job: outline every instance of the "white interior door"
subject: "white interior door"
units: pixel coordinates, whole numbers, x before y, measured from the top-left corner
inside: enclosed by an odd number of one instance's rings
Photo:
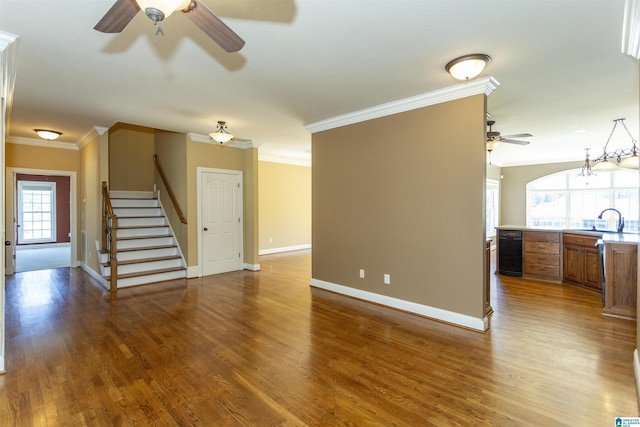
[[[243,266],[242,251],[242,198],[241,175],[237,173],[211,172],[201,172],[201,248],[202,272],[203,276],[237,270],[241,270]]]

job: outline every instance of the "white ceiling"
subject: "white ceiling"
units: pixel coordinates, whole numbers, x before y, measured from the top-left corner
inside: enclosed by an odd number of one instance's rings
[[[35,138],[33,128],[50,128],[63,132],[61,141],[78,144],[95,126],[106,127],[122,122],[179,132],[212,133],[218,120],[226,120],[232,134],[260,145],[260,159],[309,163],[311,138],[304,126],[329,118],[457,84],[443,69],[448,60],[467,53],[488,53],[493,59],[482,76],[492,75],[501,85],[488,97],[488,109],[496,123],[494,129],[506,134],[529,132],[534,135],[529,146],[501,144],[493,151],[492,162],[504,166],[584,159],[584,148],[592,147],[592,158],[598,155],[611,130],[613,119],[624,117],[635,139],[638,135],[638,61],[621,53],[624,0],[201,0],[247,42],[239,53],[226,53],[178,12],[160,24],[165,36],[155,35],[157,28],[140,12],[121,34],[103,34],[92,29],[115,0],[0,0],[0,30],[19,36],[15,95],[8,128],[9,138]],[[620,138],[620,144],[630,145],[628,139]]]

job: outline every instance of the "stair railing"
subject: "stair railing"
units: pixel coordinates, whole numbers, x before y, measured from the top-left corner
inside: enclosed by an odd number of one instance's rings
[[[109,291],[113,292],[117,290],[117,269],[118,269],[116,236],[115,235],[118,225],[118,219],[113,210],[106,181],[102,181],[102,198],[103,202],[102,217],[102,230],[103,234],[102,239],[102,252],[108,254],[108,260],[110,268],[110,276]]]
[[[187,220],[179,206],[171,188],[161,167],[158,160],[158,156],[154,153],[153,159],[155,165],[163,184],[166,189],[171,201],[180,221],[183,224],[187,224]]]

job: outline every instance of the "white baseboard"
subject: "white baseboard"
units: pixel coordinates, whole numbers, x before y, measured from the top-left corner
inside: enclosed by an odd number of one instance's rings
[[[304,245],[299,245],[284,247],[268,249],[259,250],[259,255],[265,255],[283,252],[293,251],[298,250],[309,249],[311,248],[311,244],[302,244]]]
[[[106,289],[109,289],[109,284],[106,279],[94,270],[87,266],[85,263],[81,262],[79,265],[80,268],[86,272],[92,277],[97,280],[100,284],[102,286]]]
[[[260,264],[251,264],[245,263],[244,266],[244,270],[256,271],[260,271]]]
[[[187,279],[188,278],[193,278],[200,277],[200,267],[198,266],[188,266],[186,272]]]
[[[478,318],[429,306],[357,289],[311,278],[311,286],[370,302],[412,313],[455,325],[482,332],[486,332],[490,326],[490,317]]]

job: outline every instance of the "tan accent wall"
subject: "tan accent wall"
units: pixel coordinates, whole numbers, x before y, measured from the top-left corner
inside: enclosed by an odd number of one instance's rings
[[[6,167],[33,169],[51,170],[72,171],[78,172],[80,159],[78,150],[63,149],[19,144],[13,144],[9,138],[6,145]]]
[[[100,269],[96,249],[96,242],[101,242],[102,236],[102,206],[101,183],[106,177],[105,165],[102,165],[101,151],[106,151],[104,147],[108,145],[108,133],[104,133],[101,137],[97,135],[80,150],[80,162],[81,168],[78,181],[79,208],[78,221],[79,231],[85,231],[87,236],[87,257],[84,261],[87,267],[100,274]],[[83,257],[81,243],[79,238],[78,252],[80,260]]]
[[[194,266],[198,264],[197,214],[197,167],[243,171],[243,214],[244,262],[248,264],[258,264],[258,217],[257,188],[258,172],[257,148],[243,149],[228,147],[222,147],[211,144],[197,142],[187,138],[187,193],[188,249],[187,266]]]
[[[260,170],[259,189],[259,201],[260,223],[259,249],[263,250],[292,247],[311,244],[311,168],[308,167],[261,161],[259,165]]]
[[[154,153],[154,129],[122,123],[118,123],[109,129],[109,189],[124,191],[153,191],[154,177],[154,167],[152,158]]]
[[[186,134],[157,130],[155,134],[155,153],[179,207],[186,219],[187,215],[187,146],[187,138]],[[185,258],[188,259],[188,224],[182,224],[159,174],[154,167],[156,188],[160,191],[160,198],[179,245]]]
[[[485,143],[486,95],[478,95],[317,133],[312,136],[312,278],[479,318],[483,316],[483,301],[485,246],[485,210],[486,148]],[[391,285],[383,285],[383,274],[391,274]],[[359,279],[360,268],[365,269],[365,279]]]
[[[584,162],[582,161],[570,162],[522,166],[504,167],[501,170],[502,178],[500,182],[500,196],[501,204],[500,221],[501,225],[525,225],[526,221],[526,184],[531,181],[550,174],[563,171],[570,169],[581,168]]]

